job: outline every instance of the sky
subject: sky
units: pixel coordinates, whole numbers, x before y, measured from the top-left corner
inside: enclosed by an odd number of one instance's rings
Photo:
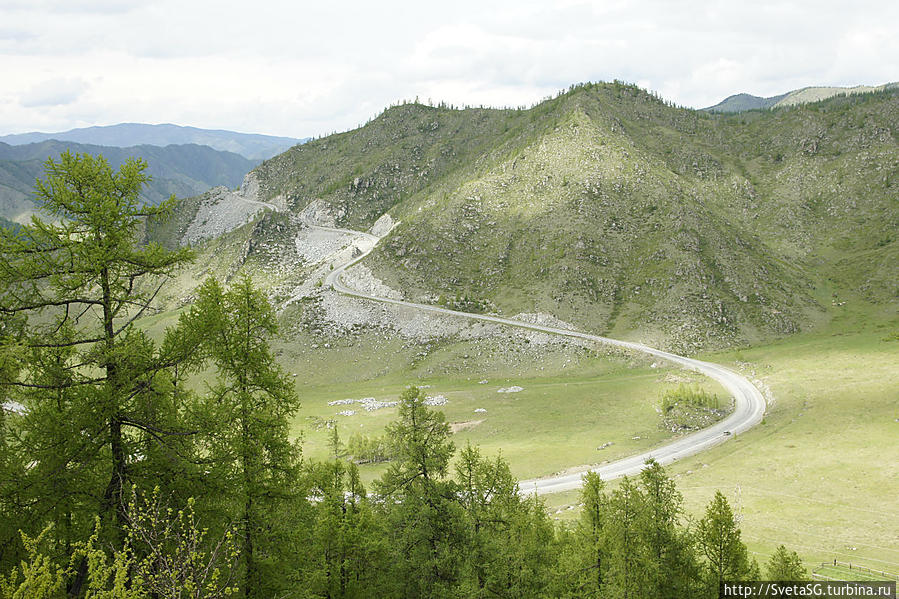
[[[809,85],[874,85],[899,80],[899,1],[692,1],[460,0],[452,2],[344,1],[116,0],[0,0],[0,134],[67,129],[124,122],[164,123],[297,137],[318,136],[357,127],[396,102],[415,99],[460,105],[529,106],[576,82],[621,80],[637,84],[679,104],[700,109],[741,91],[767,97]]]

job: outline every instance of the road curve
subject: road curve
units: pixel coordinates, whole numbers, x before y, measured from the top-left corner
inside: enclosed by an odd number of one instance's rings
[[[714,425],[648,451],[611,462],[593,469],[605,480],[640,473],[647,459],[651,458],[663,465],[699,453],[750,429],[762,421],[767,403],[760,391],[745,377],[723,366],[678,355],[641,344],[565,329],[528,323],[500,317],[456,311],[436,306],[371,295],[351,289],[340,281],[345,270],[362,260],[373,250],[379,239],[373,235],[352,230],[323,227],[314,228],[357,235],[363,247],[355,246],[360,253],[344,264],[335,266],[324,279],[324,283],[344,295],[436,313],[495,323],[570,337],[578,338],[649,354],[706,375],[722,384],[735,397],[735,409],[728,417]],[[519,482],[522,493],[548,494],[580,488],[585,471]]]

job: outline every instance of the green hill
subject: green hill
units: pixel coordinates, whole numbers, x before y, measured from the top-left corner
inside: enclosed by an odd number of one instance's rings
[[[89,145],[51,140],[38,143],[13,146],[0,142],[0,215],[11,219],[24,218],[33,208],[32,196],[35,180],[44,174],[43,164],[50,156],[56,160],[63,151],[68,150],[78,153],[102,154],[115,169],[128,157],[141,157],[148,162],[152,180],[144,192],[144,200],[155,204],[170,196],[189,197],[202,193],[214,186],[238,187],[246,174],[258,163],[233,153],[215,150],[209,147],[191,144],[160,147],[148,145],[124,148]]]
[[[833,87],[819,86],[806,87],[775,96],[767,97],[761,97],[743,93],[730,96],[717,104],[703,109],[705,111],[726,113],[741,112],[751,110],[787,107],[821,101],[835,96],[865,94],[895,89],[899,87],[899,83],[890,83],[877,86]]]
[[[145,145],[165,146],[195,144],[208,146],[214,149],[239,154],[250,160],[260,160],[271,157],[284,151],[290,147],[306,140],[294,138],[242,133],[223,130],[213,130],[167,124],[122,123],[114,125],[88,127],[53,133],[33,132],[0,136],[0,141],[12,145],[32,144],[50,140],[55,140],[85,144],[118,147],[131,147]]]
[[[377,277],[415,300],[466,295],[507,314],[544,311],[593,331],[646,340],[685,350],[750,342],[817,328],[835,316],[842,301],[862,302],[894,315],[899,297],[899,205],[897,199],[899,96],[890,91],[828,100],[779,111],[718,115],[677,108],[636,87],[616,83],[578,86],[529,110],[456,109],[410,104],[389,109],[363,128],[300,145],[258,166],[259,199],[286,204],[290,212],[313,214],[345,227],[368,228],[385,212],[401,222],[365,262]]]
[[[769,97],[761,97],[745,93],[741,93],[730,96],[719,103],[713,106],[702,109],[711,112],[721,112],[725,113],[734,112],[741,112],[749,110],[764,109],[771,108],[781,100],[787,96],[787,94]]]

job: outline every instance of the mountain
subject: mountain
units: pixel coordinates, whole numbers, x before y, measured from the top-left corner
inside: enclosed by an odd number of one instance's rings
[[[807,103],[820,101],[838,95],[848,95],[863,94],[899,88],[899,81],[878,86],[833,87],[806,87],[789,93],[781,100],[773,106],[777,107],[790,106]]]
[[[248,177],[250,198],[286,207],[287,214],[343,227],[367,230],[386,214],[399,223],[362,264],[378,279],[411,299],[430,302],[460,296],[505,315],[544,312],[593,332],[656,343],[684,351],[754,342],[812,329],[834,318],[847,318],[844,305],[867,306],[886,318],[895,318],[899,304],[899,129],[899,94],[893,91],[847,96],[775,111],[717,114],[678,108],[636,87],[616,83],[578,86],[529,110],[455,109],[410,104],[391,108],[363,127],[298,146],[258,166]],[[239,259],[227,272],[252,264],[247,256],[265,247],[291,248],[280,223],[235,230]],[[270,273],[293,272],[297,256],[285,254]],[[167,232],[191,229],[189,214]],[[196,200],[184,205],[198,215]]]
[[[851,95],[869,93],[899,88],[899,83],[890,83],[878,86],[835,87],[806,87],[779,95],[765,98],[745,93],[733,95],[716,105],[702,109],[709,112],[741,112],[749,110],[785,107],[821,101],[837,95]]]
[[[155,204],[170,196],[187,197],[196,195],[216,186],[237,187],[245,176],[258,162],[233,153],[215,150],[207,146],[192,144],[161,147],[147,145],[125,148],[88,145],[53,140],[17,146],[0,143],[0,216],[21,221],[35,208],[32,199],[35,180],[44,174],[43,164],[49,156],[56,160],[65,149],[75,153],[102,154],[115,169],[129,157],[141,157],[149,163],[148,174],[153,178],[142,195],[146,201]]]
[[[771,108],[789,94],[783,94],[766,98],[744,93],[734,95],[730,96],[715,106],[702,109],[711,112],[739,112],[751,110]]]
[[[299,143],[304,143],[305,139],[241,133],[223,130],[210,130],[166,124],[155,124],[124,123],[115,125],[90,127],[55,133],[43,133],[35,132],[0,136],[0,142],[12,145],[30,144],[52,139],[87,144],[118,147],[131,147],[141,145],[149,145],[160,146],[194,144],[205,145],[220,151],[232,152],[253,160],[263,160],[278,154]]]

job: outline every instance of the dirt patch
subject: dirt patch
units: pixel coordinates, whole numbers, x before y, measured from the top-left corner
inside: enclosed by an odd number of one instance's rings
[[[451,423],[450,428],[452,433],[455,434],[465,430],[469,430],[479,425],[483,422],[483,419],[479,420],[475,420],[460,422]]]

